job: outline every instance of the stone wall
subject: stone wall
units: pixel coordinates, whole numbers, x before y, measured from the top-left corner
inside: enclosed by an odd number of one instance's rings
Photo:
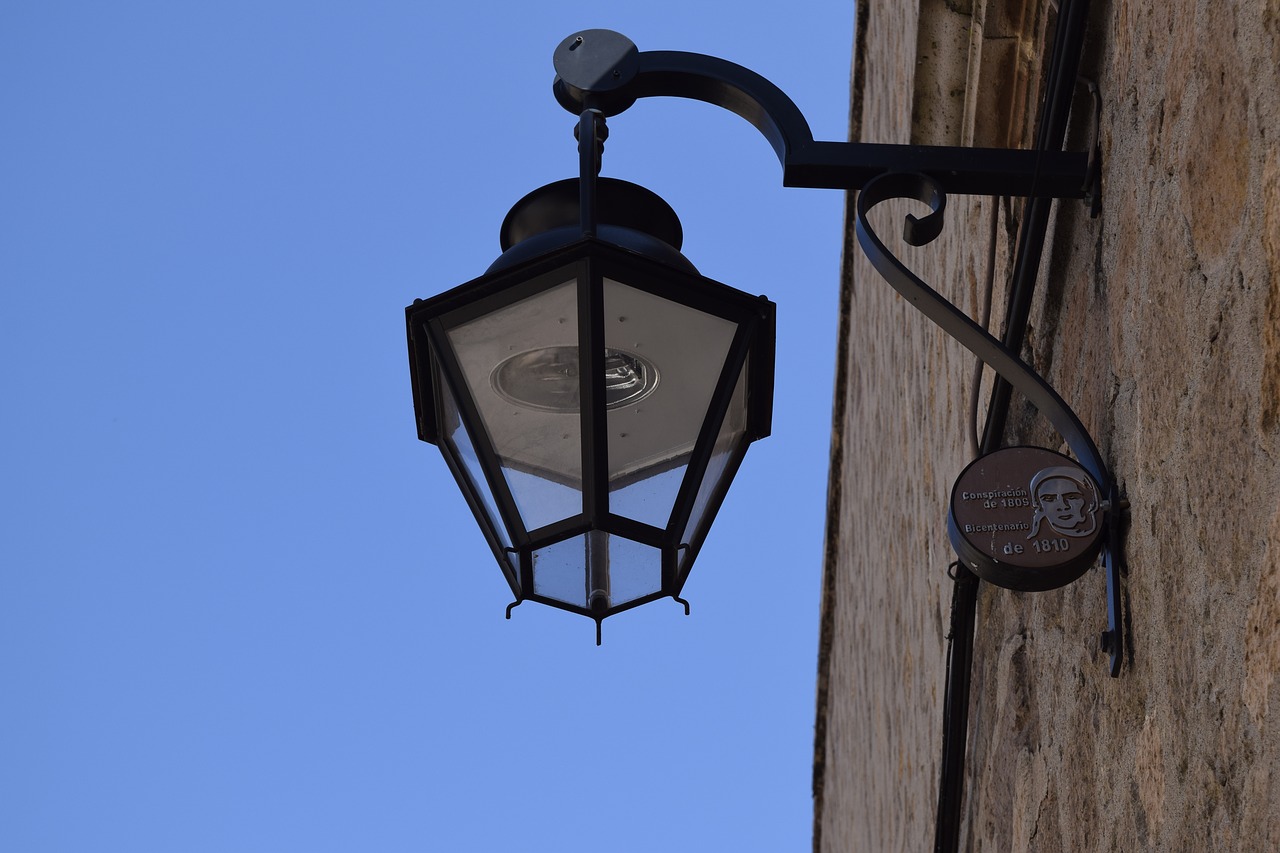
[[[1094,0],[1082,69],[1103,91],[1104,213],[1092,220],[1078,203],[1062,203],[1052,223],[1025,355],[1078,411],[1128,492],[1133,514],[1128,546],[1129,656],[1119,679],[1111,679],[1097,639],[1106,622],[1103,575],[1095,569],[1067,589],[1029,595],[983,586],[978,613],[965,813],[967,850],[1280,850],[1280,697],[1280,267],[1280,3],[1275,0]],[[852,247],[846,247],[845,313],[834,438],[815,766],[815,850],[929,850],[935,811],[951,552],[944,529],[950,483],[972,456],[966,440],[972,358],[897,297]],[[885,4],[860,0],[853,94],[853,135],[869,141],[1027,145],[1033,126],[1053,7],[1033,1]],[[961,307],[977,312],[994,201],[951,197],[944,237],[925,249],[899,252],[919,274]],[[1016,397],[1007,440],[1064,449],[1054,432]],[[998,213],[996,318],[1021,212],[1017,203]],[[1072,145],[1082,149],[1090,118],[1084,98],[1072,120]],[[879,231],[890,236],[897,228],[886,214]]]

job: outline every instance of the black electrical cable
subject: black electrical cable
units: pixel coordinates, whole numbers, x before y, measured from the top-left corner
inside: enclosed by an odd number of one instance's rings
[[[999,210],[1004,198],[993,198],[989,227],[988,248],[982,293],[980,294],[981,306],[980,324],[984,330],[989,330],[993,293],[996,251],[998,239],[998,231]],[[971,384],[969,415],[966,423],[969,434],[970,453],[976,458],[980,451],[980,443],[978,421],[978,408],[982,375],[985,364],[980,358],[976,358]]]
[[[1060,150],[1064,140],[1078,73],[1079,60],[1088,14],[1089,0],[1063,0],[1059,13],[1054,46],[1046,83],[1046,96],[1035,140],[1036,150]],[[1016,352],[1022,348],[1053,198],[1028,198],[1017,246],[1014,277],[1007,306],[1004,328],[1004,343]],[[1008,414],[1012,386],[998,376],[993,389],[983,441],[983,453],[999,448]]]
[[[960,848],[973,642],[980,582],[964,565],[956,563],[947,652],[943,721],[943,739],[937,817],[935,827],[935,853],[956,853]],[[1035,150],[1043,151],[1062,149],[1089,8],[1088,0],[1061,0],[1046,85],[1046,95],[1036,133]],[[1013,275],[1009,293],[1002,342],[1014,352],[1022,351],[1034,288],[1042,256],[1052,199],[1032,197],[1028,200],[1018,238]],[[1002,442],[1008,415],[1011,386],[997,375],[981,444],[983,454],[997,450]]]

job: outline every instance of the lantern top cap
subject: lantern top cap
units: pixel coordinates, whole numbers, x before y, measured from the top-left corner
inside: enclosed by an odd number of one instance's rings
[[[598,215],[601,224],[620,226],[644,233],[661,240],[677,250],[681,248],[683,239],[682,227],[674,210],[657,194],[639,185],[622,180],[602,177],[597,179]],[[533,236],[556,228],[579,225],[580,221],[578,178],[571,178],[549,184],[532,191],[515,203],[500,226],[500,242],[503,252]]]
[[[676,213],[660,196],[639,185],[613,178],[597,178],[597,202],[598,238],[696,274],[696,269],[679,251],[683,241],[683,230]],[[517,201],[505,218],[500,229],[501,257],[489,268],[492,272],[582,239],[579,180],[575,178],[555,182],[536,189]]]

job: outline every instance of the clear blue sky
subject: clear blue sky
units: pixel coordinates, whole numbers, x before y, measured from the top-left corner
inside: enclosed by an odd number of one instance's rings
[[[704,274],[778,302],[779,330],[774,436],[753,446],[685,589],[693,615],[667,600],[609,619],[600,649],[590,620],[528,603],[503,620],[510,594],[435,447],[416,441],[405,351],[403,306],[479,275],[498,253],[497,227],[510,205],[533,187],[577,173],[571,118],[550,97],[554,46],[578,28],[616,28],[641,47],[715,53],[759,71],[793,96],[821,140],[846,137],[852,2],[429,3],[425,2],[13,2],[0,10],[0,518],[0,850],[16,853],[362,851],[787,851],[808,849],[820,573],[844,194],[782,188],[780,167],[765,140],[741,119],[701,103],[650,99],[611,121],[604,173],[646,185],[668,200],[685,222],[685,252]]]

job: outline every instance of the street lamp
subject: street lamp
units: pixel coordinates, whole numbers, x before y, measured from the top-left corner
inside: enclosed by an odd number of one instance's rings
[[[580,178],[543,187],[518,202],[502,226],[503,256],[480,278],[406,309],[418,435],[439,445],[517,599],[510,608],[529,598],[586,615],[599,622],[608,615],[665,596],[677,598],[748,443],[770,432],[775,306],[700,276],[681,254],[679,220],[656,195],[625,182],[597,178],[607,119],[647,96],[699,99],[739,114],[764,135],[781,161],[785,186],[856,190],[855,228],[859,244],[877,271],[913,306],[993,369],[998,377],[980,455],[957,479],[947,526],[958,555],[949,639],[936,850],[954,850],[959,844],[970,666],[978,579],[1025,592],[1073,583],[1101,554],[1106,573],[1108,628],[1102,640],[1115,677],[1124,658],[1121,584],[1126,500],[1086,428],[1060,395],[1019,356],[1053,199],[1083,199],[1096,216],[1100,203],[1099,144],[1084,153],[1062,151],[1087,17],[1088,0],[1061,0],[1034,148],[1018,150],[816,141],[796,104],[768,80],[734,63],[701,54],[639,50],[614,31],[584,30],[565,39],[555,51],[553,94],[578,120]],[[869,210],[891,199],[913,199],[929,207],[927,215],[905,217],[903,242],[921,247],[940,235],[949,193],[1028,198],[1019,235],[1005,331],[999,340],[906,268],[871,227]],[[1040,448],[1000,448],[1010,389],[1017,389],[1060,433],[1075,459]]]
[[[597,177],[599,117],[588,114],[584,147],[589,169],[582,178],[545,185],[517,202],[501,227],[502,254],[483,276],[406,309],[419,438],[439,445],[515,596],[586,615],[599,623],[609,615],[667,596],[677,599],[748,444],[771,431],[775,304],[703,277],[679,251],[683,233],[675,213],[657,195],[635,184]]]
[[[1056,460],[1095,497],[1088,512],[1111,520],[1121,503],[1115,484],[1089,433],[1068,405],[1007,341],[999,341],[911,272],[873,231],[867,213],[880,202],[909,197],[929,206],[928,215],[905,217],[903,241],[919,247],[935,239],[942,229],[948,192],[1029,197],[1033,222],[1045,219],[1053,198],[1082,198],[1098,209],[1097,154],[1063,152],[1049,143],[1018,150],[815,141],[799,108],[771,82],[741,66],[702,54],[639,51],[629,39],[608,30],[586,30],[566,38],[555,51],[553,92],[560,105],[578,116],[579,178],[544,186],[517,202],[501,227],[502,254],[484,276],[406,309],[419,437],[439,445],[516,596],[588,615],[598,623],[612,613],[679,592],[748,443],[769,433],[773,371],[774,305],[700,276],[680,251],[679,220],[663,200],[639,186],[599,176],[607,119],[647,96],[700,99],[740,114],[762,132],[780,157],[785,185],[858,190],[855,220],[859,243],[877,270],[916,308],[992,367],[1001,379],[996,398],[1015,387],[1051,421],[1077,458]],[[1121,658],[1118,524],[1090,523],[1088,538],[1033,539],[1026,543],[988,533],[1031,530],[1035,503],[1029,495],[1010,517],[984,495],[1028,490],[1043,454],[994,451],[1005,456],[966,472],[968,486],[957,490],[948,527],[966,573],[1018,590],[1052,589],[1079,578],[1101,550],[1108,567],[1109,646],[1115,675]],[[1083,17],[1078,1],[1066,5],[1050,75],[1051,96],[1074,78]],[[1028,227],[1018,251],[1023,291],[1033,284],[1044,232]]]

